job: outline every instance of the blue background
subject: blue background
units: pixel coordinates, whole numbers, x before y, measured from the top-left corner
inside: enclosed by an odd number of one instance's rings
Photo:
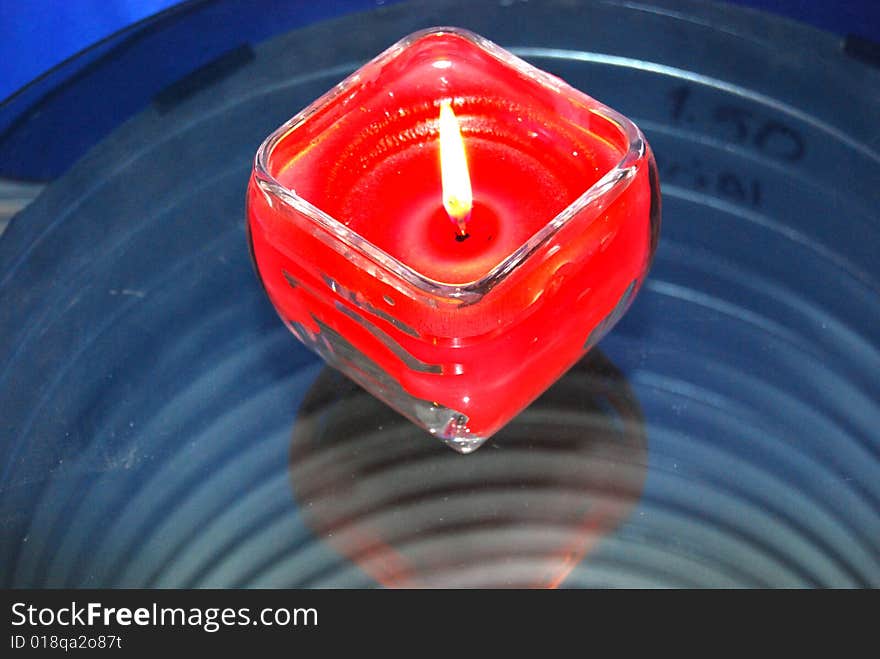
[[[266,44],[243,66],[205,75],[234,48],[339,11],[343,4],[262,0],[261,25],[247,25],[226,7],[253,7],[251,0],[217,0],[159,28],[118,48],[106,43],[70,83],[51,90],[30,88],[1,109],[26,114],[0,142],[0,164],[51,181],[82,153],[88,154],[12,221],[0,244],[0,406],[0,586],[370,586],[375,582],[330,547],[304,495],[301,464],[314,464],[327,504],[357,500],[351,520],[390,519],[409,545],[458,565],[472,560],[475,533],[506,542],[498,567],[534,544],[511,541],[505,509],[525,513],[543,529],[584,528],[577,516],[549,524],[542,492],[560,492],[593,509],[579,494],[601,493],[601,508],[615,509],[626,491],[641,497],[629,516],[569,577],[565,586],[861,586],[880,587],[880,352],[878,348],[880,209],[880,70],[851,66],[825,35],[778,29],[749,15],[737,24],[757,31],[749,39],[710,24],[716,6],[681,13],[640,11],[643,0],[596,3],[592,30],[574,4],[567,13],[532,0],[502,11],[499,0],[467,26],[507,44],[528,36],[533,44],[575,46],[534,62],[637,120],[657,154],[663,186],[663,233],[649,279],[637,301],[600,348],[626,379],[644,415],[647,451],[601,454],[646,475],[643,490],[619,482],[603,469],[598,481],[577,478],[555,431],[587,411],[579,395],[541,415],[554,427],[523,430],[534,451],[483,449],[464,464],[438,443],[407,441],[380,420],[339,414],[355,432],[291,435],[322,422],[299,411],[321,365],[291,338],[256,281],[246,246],[244,189],[258,143],[272,130],[378,48],[434,19],[413,12],[297,34]],[[61,43],[36,36],[4,59],[10,66]],[[796,162],[762,139],[775,133],[810,146]],[[453,512],[479,510],[471,501],[486,501],[487,516],[451,524]],[[506,454],[524,457],[530,469],[499,469]],[[316,446],[315,457],[291,460],[292,448]],[[547,457],[563,467],[564,480],[544,469]],[[501,481],[489,481],[478,466],[488,464]],[[595,408],[616,405],[605,392]],[[590,51],[576,49],[588,33]],[[402,515],[423,510],[413,524]],[[464,531],[449,545],[447,531]]]
[[[146,17],[179,4],[178,0],[30,0],[24,1],[0,0],[0,99],[5,98],[35,78],[79,51],[122,28]],[[841,34],[854,33],[880,42],[880,3],[876,0],[733,0],[737,4],[770,11],[806,22],[817,27]],[[386,0],[332,0],[321,2],[313,0],[290,0],[290,6],[301,6],[304,12],[326,16],[367,9],[373,6],[386,4]]]

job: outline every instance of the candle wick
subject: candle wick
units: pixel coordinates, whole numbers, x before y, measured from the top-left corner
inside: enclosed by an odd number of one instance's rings
[[[465,240],[468,236],[467,226],[471,216],[471,211],[469,211],[465,214],[458,217],[453,217],[450,213],[450,219],[456,224],[458,231],[456,238],[459,242]]]
[[[459,242],[463,242],[470,237],[470,233],[463,233],[455,236],[456,241]]]

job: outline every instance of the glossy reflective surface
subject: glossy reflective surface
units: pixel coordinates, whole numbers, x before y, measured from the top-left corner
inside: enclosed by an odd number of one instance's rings
[[[880,107],[879,72],[844,57],[833,38],[749,14],[677,1],[630,7],[607,2],[484,4],[431,2],[316,26],[252,48],[254,57],[226,75],[146,109],[91,152],[13,222],[0,240],[0,548],[4,585],[298,586],[523,583],[552,586],[568,556],[573,566],[561,586],[880,586],[880,358],[878,336],[880,166],[875,123]],[[586,390],[574,380],[549,409],[530,408],[516,433],[464,458],[437,446],[442,463],[371,399],[327,384],[321,364],[290,337],[263,296],[244,248],[244,192],[253,152],[269,131],[393,40],[426,25],[453,22],[477,31],[632,117],[644,130],[657,155],[664,195],[664,231],[650,276],[629,313],[600,345],[610,376],[588,375]],[[615,504],[594,531],[574,532],[603,499]],[[475,518],[444,525],[465,499],[474,501]],[[450,547],[450,565],[434,563],[431,547]],[[629,402],[615,408],[603,382]],[[547,466],[534,481],[527,471],[543,459]],[[555,460],[574,453],[570,474]],[[507,536],[514,554],[498,553]]]

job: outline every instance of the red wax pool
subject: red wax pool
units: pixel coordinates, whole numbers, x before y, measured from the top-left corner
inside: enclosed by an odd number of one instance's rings
[[[659,197],[652,156],[640,132],[626,119],[579,92],[472,34],[447,28],[418,34],[393,47],[274,133],[260,149],[248,194],[248,223],[254,261],[270,299],[298,337],[377,396],[462,451],[472,450],[532,401],[584,354],[624,312],[648,269],[659,226]],[[473,206],[464,240],[443,208],[438,133],[439,106],[450,102],[461,127],[473,194]]]

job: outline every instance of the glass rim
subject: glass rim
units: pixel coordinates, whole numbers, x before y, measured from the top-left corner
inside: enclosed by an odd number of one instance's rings
[[[635,175],[638,161],[646,154],[646,142],[640,129],[628,118],[558,78],[545,72],[483,37],[463,28],[442,26],[423,29],[406,36],[366,63],[272,132],[259,147],[254,158],[253,174],[256,182],[265,194],[269,194],[300,213],[351,249],[428,295],[472,302],[480,298],[522,266],[541,246],[584,209],[602,200],[610,203],[626,188]],[[305,122],[321,108],[360,82],[359,70],[369,64],[385,65],[414,43],[426,37],[451,33],[469,41],[503,63],[514,68],[539,84],[556,92],[573,91],[592,101],[589,110],[618,127],[626,141],[626,151],[616,165],[485,274],[473,281],[455,284],[439,281],[423,274],[390,254],[279,182],[269,171],[268,161],[275,147],[292,131]]]

